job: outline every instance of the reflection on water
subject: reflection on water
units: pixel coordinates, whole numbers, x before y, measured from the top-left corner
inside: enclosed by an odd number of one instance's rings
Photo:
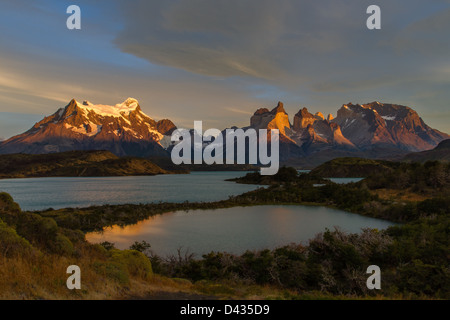
[[[355,182],[355,183],[360,181],[364,179],[365,178],[329,178],[329,180],[335,183],[340,184],[345,184]]]
[[[12,179],[0,180],[0,190],[11,194],[24,210],[40,210],[49,208],[84,207],[92,205],[115,204],[122,204],[129,203],[133,204],[157,202],[181,202],[188,201],[192,202],[225,200],[232,195],[238,195],[256,189],[256,185],[247,185],[224,181],[224,180],[239,177],[244,175],[248,172],[194,172],[190,174],[124,177],[65,178],[46,178]]]
[[[150,243],[154,252],[160,255],[175,254],[177,249],[181,247],[199,255],[213,251],[224,251],[239,254],[248,249],[254,249],[273,248],[291,243],[306,243],[318,233],[338,226],[345,231],[356,233],[367,227],[380,229],[384,229],[393,224],[389,222],[362,216],[324,207],[294,206],[257,206],[253,207],[241,207],[212,210],[194,210],[187,212],[179,211],[156,216],[132,226],[122,228],[117,226],[109,228],[102,233],[91,233],[87,235],[88,240],[95,243],[106,241],[113,242],[119,249],[126,249],[135,241],[140,241],[144,240]]]

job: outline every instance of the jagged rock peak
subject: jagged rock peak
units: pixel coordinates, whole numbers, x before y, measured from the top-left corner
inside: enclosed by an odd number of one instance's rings
[[[257,110],[254,114],[255,115],[259,115],[271,112],[266,108],[261,108]]]
[[[258,109],[255,113],[250,120],[250,127],[257,129],[279,129],[281,134],[285,134],[285,128],[290,129],[290,125],[288,115],[284,109],[283,103],[279,102],[277,106],[273,110],[269,111],[268,109],[264,108]]]
[[[316,117],[321,119],[322,120],[326,119],[325,118],[324,116],[321,112],[317,112],[315,115]]]
[[[303,107],[303,108],[299,110],[299,111],[295,116],[295,117],[308,118],[312,118],[314,117],[313,114],[310,113],[306,107]]]
[[[278,102],[277,107],[274,108],[271,112],[272,114],[283,113],[287,114],[285,110],[284,111],[284,106],[282,102]]]
[[[137,104],[138,107],[139,105],[139,104],[138,100],[130,97],[126,99],[122,104],[126,105],[127,106],[132,106],[133,104]]]
[[[334,118],[332,114],[328,114],[327,119],[328,121],[332,121]]]
[[[314,115],[310,113],[306,107],[303,107],[294,117],[294,124],[293,126],[294,130],[300,130],[305,128],[309,125],[314,123],[317,119]]]
[[[156,123],[156,127],[158,131],[159,132],[164,135],[171,135],[177,128],[173,122],[171,120],[167,119],[162,119],[164,120],[161,120]]]

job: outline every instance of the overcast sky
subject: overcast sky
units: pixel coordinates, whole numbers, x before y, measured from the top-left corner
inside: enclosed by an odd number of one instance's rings
[[[343,103],[365,103],[377,101],[407,105],[417,110],[427,124],[444,132],[450,133],[450,0],[315,0],[177,0],[143,1],[94,0],[88,1],[0,0],[0,139],[23,132],[43,117],[66,105],[72,98],[113,105],[131,97],[138,99],[144,112],[154,119],[170,118],[180,127],[193,127],[193,120],[203,120],[206,127],[225,128],[233,125],[248,126],[250,115],[259,107],[275,108],[277,101],[283,101],[291,119],[301,107],[308,107],[309,111],[335,114]],[[366,26],[366,8],[372,4],[380,5],[382,14],[382,30],[369,31]],[[80,5],[82,17],[82,30],[68,30],[66,8],[72,4]]]

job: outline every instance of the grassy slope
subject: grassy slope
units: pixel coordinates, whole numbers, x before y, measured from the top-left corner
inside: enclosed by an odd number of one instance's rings
[[[149,259],[138,251],[128,250],[106,249],[102,246],[86,242],[83,233],[58,226],[53,219],[22,211],[17,203],[6,193],[0,193],[0,299],[168,299],[283,299],[296,297],[294,292],[272,286],[265,286],[238,284],[228,281],[221,282],[199,281],[194,283],[185,279],[171,278],[154,274]],[[78,265],[82,273],[82,290],[67,290],[66,283],[68,276],[65,271],[69,265]]]
[[[214,296],[230,298],[343,298],[343,296],[335,296],[324,293],[310,292],[300,294],[273,286],[249,285],[227,281],[199,281],[194,283],[185,280],[173,279],[154,275],[149,279],[143,279],[131,274],[127,285],[117,281],[117,275],[105,273],[104,269],[98,270],[96,262],[111,264],[111,254],[98,246],[73,242],[77,254],[70,256],[45,252],[43,256],[31,256],[1,257],[0,262],[0,288],[6,288],[0,292],[0,297],[16,297],[20,294],[27,298],[146,298],[166,295],[182,299],[185,294]],[[301,204],[309,202],[340,207],[349,211],[378,214],[383,210],[387,218],[395,214],[399,221],[412,221],[425,215],[431,222],[446,206],[439,205],[439,201],[427,203],[411,203],[414,207],[395,201],[379,200],[375,197],[367,201],[367,192],[378,190],[404,190],[403,185],[417,184],[416,179],[425,183],[416,190],[426,198],[448,194],[448,175],[444,175],[441,186],[435,184],[440,181],[443,170],[448,168],[438,164],[421,165],[406,165],[387,175],[372,178],[357,184],[352,184],[348,187],[328,185],[320,188],[312,188],[310,184],[314,179],[299,180],[293,179],[287,184],[281,185],[276,184],[268,189],[251,192],[228,201],[204,204],[165,204],[141,206],[107,206],[76,210],[70,209],[42,212],[40,216],[57,220],[59,227],[73,228],[78,225],[85,227],[88,220],[90,228],[98,229],[111,224],[127,224],[150,215],[169,211],[179,208],[221,207],[243,205],[268,204],[289,202]],[[69,263],[80,263],[87,272],[88,286],[85,291],[74,293],[67,292],[63,281],[67,278],[63,269],[57,273],[46,268],[36,266],[60,265],[59,270]],[[8,211],[18,210],[15,205],[8,203],[2,205]],[[292,169],[281,169],[281,176],[291,176]],[[394,179],[401,172],[405,175],[400,179]],[[407,254],[402,248],[398,253]],[[434,242],[423,242],[429,246]],[[180,290],[185,293],[176,296]],[[418,269],[424,266],[417,264]],[[279,175],[275,180],[281,180]],[[38,257],[43,260],[34,260]]]
[[[393,162],[378,160],[374,160],[359,158],[337,158],[321,165],[311,171],[312,174],[326,178],[366,177],[375,172],[380,172],[384,173],[391,172],[398,164]]]
[[[61,153],[36,155],[21,154],[0,155],[0,178],[50,177],[77,177],[100,176],[120,176],[143,175],[149,175],[169,173],[148,160],[139,158],[125,157],[127,158],[120,158],[107,151],[73,151]]]

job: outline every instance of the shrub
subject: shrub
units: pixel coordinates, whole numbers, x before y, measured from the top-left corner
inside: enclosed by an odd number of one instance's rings
[[[32,248],[29,242],[22,237],[18,235],[16,231],[1,220],[0,221],[0,253],[2,256],[9,257],[19,255],[24,255],[30,253]]]
[[[131,250],[135,250],[141,252],[145,254],[151,247],[151,245],[147,242],[144,240],[140,242],[136,241],[131,245],[129,249]]]
[[[148,279],[153,275],[151,263],[149,259],[142,253],[138,251],[134,250],[123,250],[114,249],[110,250],[111,260],[114,262],[121,264],[126,267],[130,275],[137,276],[143,279]]]
[[[22,236],[28,240],[32,243],[37,244],[43,246],[48,246],[52,244],[56,239],[58,231],[58,227],[56,223],[53,219],[49,218],[43,218],[37,214],[31,213],[23,212],[18,215],[18,218],[16,224],[16,229],[18,234]]]
[[[115,243],[107,242],[109,241],[105,241],[101,243],[100,242],[100,246],[101,246],[108,251],[114,249],[115,249]]]
[[[129,284],[129,273],[125,265],[121,263],[110,261],[106,262],[96,261],[93,265],[94,269],[97,273],[106,277],[110,279],[118,281],[121,284]]]
[[[59,232],[61,233],[65,236],[73,243],[82,243],[86,241],[85,236],[85,234],[80,230],[62,229],[61,228]]]
[[[55,240],[55,241],[52,245],[51,251],[58,254],[63,255],[72,255],[74,252],[74,247],[71,241],[65,236],[61,234],[57,234]]]
[[[20,206],[15,202],[14,201],[12,197],[7,193],[2,192],[1,194],[0,192],[0,214],[2,211],[6,212],[17,213],[21,211]]]
[[[441,295],[441,298],[448,299],[450,294],[450,275],[448,269],[438,266],[425,264],[420,260],[413,260],[412,262],[404,266],[398,268],[398,274],[399,278],[398,285],[399,289],[405,292],[412,292],[419,295],[425,294],[428,295]]]

